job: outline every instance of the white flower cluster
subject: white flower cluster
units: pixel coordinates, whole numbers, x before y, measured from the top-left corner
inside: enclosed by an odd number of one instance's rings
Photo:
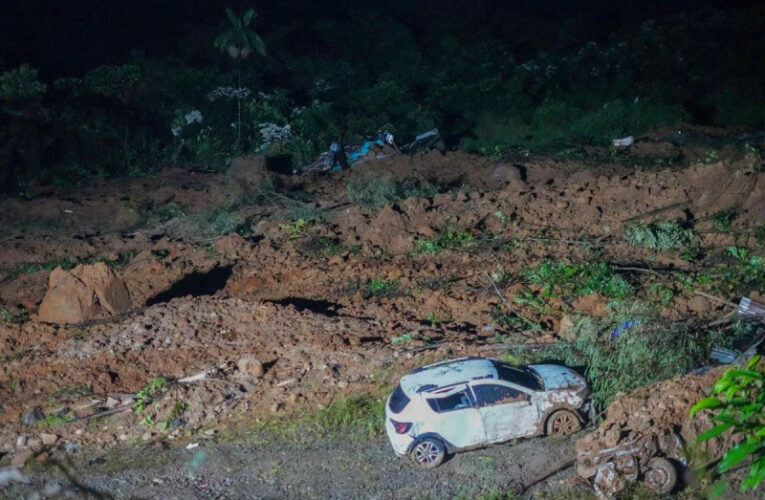
[[[260,149],[263,151],[277,148],[284,145],[290,141],[293,136],[290,124],[280,126],[274,123],[260,123],[258,126],[263,142]]]
[[[249,89],[245,87],[218,87],[211,91],[207,96],[211,103],[220,98],[239,99],[246,99],[252,93]]]
[[[185,120],[187,126],[194,123],[202,123],[203,118],[201,112],[197,110],[193,110],[183,116]]]

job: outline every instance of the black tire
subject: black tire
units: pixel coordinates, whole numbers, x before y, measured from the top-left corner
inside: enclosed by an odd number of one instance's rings
[[[643,475],[643,480],[647,487],[659,494],[666,494],[671,492],[676,486],[678,477],[676,468],[673,463],[665,458],[659,457],[654,457],[648,462],[646,470]]]
[[[574,433],[581,429],[582,423],[576,414],[568,410],[556,410],[547,420],[545,428],[547,436],[566,436]]]
[[[434,468],[441,464],[445,458],[446,454],[446,447],[439,439],[428,437],[419,441],[414,445],[410,454],[413,461],[419,466],[423,468],[430,469]]]

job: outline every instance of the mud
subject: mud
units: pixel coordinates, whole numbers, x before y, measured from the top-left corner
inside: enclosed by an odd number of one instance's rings
[[[459,153],[390,158],[326,177],[286,177],[264,171],[257,158],[239,162],[226,174],[199,174],[175,168],[152,178],[105,182],[72,194],[40,187],[32,200],[0,200],[0,307],[23,321],[0,322],[0,453],[18,454],[19,436],[35,440],[42,429],[20,423],[31,407],[68,421],[119,405],[129,405],[155,376],[171,380],[149,411],[156,423],[169,419],[166,427],[145,424],[146,413],[124,411],[102,419],[57,423],[53,429],[61,442],[101,449],[124,443],[195,437],[211,428],[223,430],[240,423],[324,406],[345,395],[368,392],[390,383],[410,368],[450,356],[487,353],[480,346],[497,341],[538,344],[554,341],[565,334],[565,314],[517,306],[545,327],[536,333],[509,329],[497,322],[495,310],[529,288],[512,277],[546,259],[573,261],[596,259],[618,264],[649,265],[689,271],[704,264],[681,261],[675,252],[655,252],[626,245],[620,236],[627,220],[673,204],[685,204],[659,216],[695,220],[701,244],[718,248],[742,242],[740,234],[765,219],[765,181],[760,158],[723,143],[714,162],[706,163],[708,145],[670,140],[659,133],[641,139],[617,161],[586,162],[555,157],[497,162]],[[46,325],[36,316],[48,284],[50,262],[107,262],[127,286],[134,309],[106,320],[66,326]],[[433,198],[411,198],[371,211],[347,202],[346,183],[371,171],[428,181],[440,189]],[[471,233],[474,245],[433,255],[412,255],[416,242],[437,236],[447,226]],[[687,291],[680,290],[662,312],[670,319],[717,317],[721,308],[716,304],[698,305]],[[220,207],[240,218],[246,235],[211,236],[205,215]],[[571,301],[552,299],[551,305],[567,313],[604,314],[607,298],[594,294]],[[730,233],[705,232],[714,225],[711,214],[733,206],[738,211]],[[655,281],[650,274],[627,274],[629,281],[643,291]],[[287,227],[302,213],[312,214],[305,226],[293,232]],[[678,158],[679,165],[653,164],[658,154]],[[384,294],[369,291],[374,279],[391,284]],[[504,276],[499,298],[487,275]],[[205,372],[204,380],[186,384],[176,380]],[[185,405],[183,416],[170,419],[177,402]],[[264,373],[254,370],[243,358],[260,362]]]

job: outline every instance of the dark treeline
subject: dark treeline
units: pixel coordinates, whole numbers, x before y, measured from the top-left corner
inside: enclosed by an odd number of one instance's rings
[[[203,169],[217,169],[235,152],[291,153],[296,166],[308,161],[333,140],[358,141],[386,128],[402,139],[436,126],[442,131],[448,147],[496,155],[519,149],[534,151],[584,144],[605,144],[608,139],[682,121],[714,125],[762,127],[765,119],[764,9],[760,2],[573,2],[564,0],[530,1],[392,1],[383,3],[288,0],[281,2],[229,2],[239,19],[251,6],[257,13],[247,28],[261,36],[267,51],[236,59],[213,42],[233,25],[220,2],[14,1],[0,18],[0,191],[21,195],[32,182],[74,185],[99,177],[148,174],[166,165],[180,163]]]

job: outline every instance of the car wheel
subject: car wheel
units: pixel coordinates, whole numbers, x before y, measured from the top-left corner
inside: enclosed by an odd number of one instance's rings
[[[414,445],[411,454],[412,459],[420,466],[424,468],[434,468],[441,464],[445,458],[446,452],[445,446],[440,440],[433,438],[425,438]]]
[[[559,410],[555,412],[548,418],[546,426],[546,432],[548,436],[564,436],[572,434],[581,429],[581,422],[577,416],[573,412],[566,410]]]
[[[659,457],[654,457],[648,462],[646,470],[644,474],[644,481],[649,488],[655,492],[661,494],[666,494],[671,492],[674,488],[677,482],[677,471],[674,465],[670,461],[665,458]]]

